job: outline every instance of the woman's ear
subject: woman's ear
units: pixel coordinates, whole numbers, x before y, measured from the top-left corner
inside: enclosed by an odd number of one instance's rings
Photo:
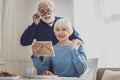
[[[69,35],[70,37],[72,33],[71,32],[69,28],[68,33],[69,31]]]
[[[71,36],[71,32],[69,30],[68,34],[69,32],[69,38]]]

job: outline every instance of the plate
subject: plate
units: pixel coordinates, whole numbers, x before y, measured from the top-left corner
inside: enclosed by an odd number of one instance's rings
[[[39,75],[31,75],[27,76],[23,76],[24,78],[35,79],[53,79],[57,77],[56,75],[52,76],[47,76],[41,75],[43,76]]]
[[[38,76],[36,75],[24,75],[23,78],[36,78]]]
[[[56,75],[51,76],[43,75],[26,75],[24,76],[23,77],[23,78],[36,79],[53,79],[57,77]]]
[[[0,77],[0,80],[13,80],[20,79],[22,77],[20,76],[13,76],[11,77]]]
[[[47,76],[41,75],[43,76],[38,76],[35,78],[44,79],[53,79],[57,77],[56,75],[51,76]]]

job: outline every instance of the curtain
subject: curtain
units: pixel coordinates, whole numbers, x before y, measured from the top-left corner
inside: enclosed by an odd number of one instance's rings
[[[1,16],[2,4],[2,0],[0,0],[0,55],[1,53]]]
[[[27,59],[31,60],[30,56],[32,55],[31,46],[21,46],[20,42],[20,38],[24,30],[27,28],[28,24],[29,24],[33,23],[31,22],[32,18],[31,19],[32,10],[31,12],[29,11],[33,9],[29,9],[35,5],[30,6],[32,5],[26,5],[26,3],[28,4],[30,3],[26,0],[3,0],[3,4],[2,17],[2,25],[1,30],[2,30],[1,34],[2,38],[1,40],[2,44],[1,49],[2,47],[2,51],[1,55],[4,60],[23,60]]]
[[[3,0],[3,4],[2,17],[2,29],[1,27],[2,31],[2,55],[5,60],[6,57],[6,59],[12,56],[16,56],[15,55],[11,54],[15,52],[16,39],[15,35],[16,37],[16,11],[15,13],[16,7],[16,0]]]

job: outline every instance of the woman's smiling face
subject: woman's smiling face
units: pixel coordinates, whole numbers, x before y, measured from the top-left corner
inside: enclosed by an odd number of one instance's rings
[[[58,41],[62,42],[60,41],[65,41],[69,39],[70,33],[69,28],[66,26],[68,25],[62,24],[56,27],[55,28],[55,33],[56,37],[58,40]]]

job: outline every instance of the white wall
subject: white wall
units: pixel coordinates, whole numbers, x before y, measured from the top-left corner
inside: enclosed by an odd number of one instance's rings
[[[77,25],[77,29],[78,29],[80,34],[84,40],[85,42],[85,48],[87,51],[87,56],[90,57],[98,57],[99,59],[99,67],[120,67],[120,63],[118,63],[120,54],[120,36],[119,38],[120,30],[120,16],[119,18],[120,12],[120,4],[119,6],[120,0],[74,0],[75,3],[73,4],[78,4],[74,6],[74,13],[75,25]],[[118,14],[116,18],[112,15],[115,15]]]
[[[112,22],[108,24],[107,23],[105,27],[107,28],[107,47],[106,45],[107,49],[107,54],[106,52],[107,58],[106,56],[107,63],[107,67],[111,66],[112,67],[120,67],[120,62],[119,64],[120,58],[120,35],[119,37],[120,31],[120,21],[116,22]]]
[[[70,19],[70,20],[73,25],[74,21],[74,14],[73,10],[74,12],[74,7],[72,6],[74,6],[73,2],[75,1],[73,0],[53,0],[55,4],[56,8],[55,6],[56,10],[55,14],[63,17],[66,18]]]
[[[75,12],[74,10],[74,16],[75,22],[74,22],[77,27],[77,29],[84,40],[85,44],[85,47],[87,54],[88,57],[96,57],[100,58],[99,64],[100,66],[103,62],[105,63],[106,61],[104,60],[106,49],[105,44],[106,46],[105,42],[106,44],[106,34],[103,19],[104,19],[102,14],[101,11],[102,13],[101,8],[101,0],[73,0],[75,1],[74,6],[75,4],[74,8]],[[102,66],[104,66],[103,64]]]
[[[120,54],[120,35],[119,37],[120,31],[120,16],[119,18],[120,12],[120,7],[119,3],[120,5],[120,0],[110,0],[110,3],[109,0],[106,0],[105,5],[105,9],[108,11],[106,13],[108,14],[107,18],[109,19],[107,23],[105,24],[107,36],[105,37],[107,37],[107,41],[106,46],[107,44],[106,48],[107,46],[107,54],[106,52],[107,58],[106,56],[107,63],[107,67],[111,66],[112,67],[120,67],[120,63],[118,62],[120,59],[119,60]],[[116,18],[112,15],[114,15],[118,16]],[[116,15],[117,13],[119,15]]]

